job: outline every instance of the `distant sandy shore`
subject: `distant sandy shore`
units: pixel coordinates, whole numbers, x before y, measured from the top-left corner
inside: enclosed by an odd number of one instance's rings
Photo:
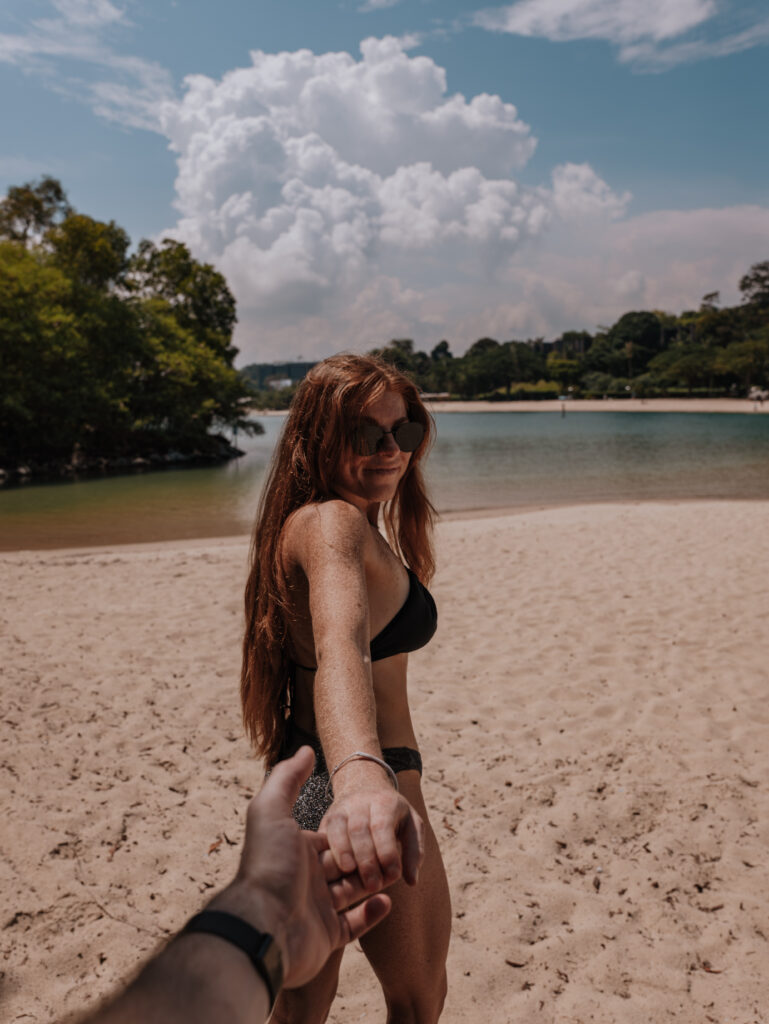
[[[438,636],[411,659],[409,690],[423,758],[425,799],[446,860],[454,906],[445,1023],[637,1024],[765,1021],[769,998],[769,763],[766,758],[769,577],[769,504],[756,501],[684,504],[592,505],[442,522],[438,528],[439,571],[432,588],[440,611]],[[229,879],[236,865],[246,804],[262,777],[244,739],[238,704],[239,646],[248,537],[0,555],[3,713],[0,722],[0,882],[3,1021],[72,1021],[77,1010],[110,990]],[[380,992],[362,954],[354,947],[346,955],[331,1024],[385,1019]]]
[[[761,403],[746,398],[732,399],[677,399],[657,398],[649,399],[620,399],[592,400],[585,399],[569,400],[492,402],[486,401],[430,401],[426,403],[432,412],[540,412],[579,412],[679,412],[702,413],[769,413],[769,401]],[[254,410],[254,416],[286,416],[285,410]]]
[[[747,399],[630,399],[525,401],[498,402],[478,401],[433,401],[427,403],[432,412],[484,412],[488,411],[537,412],[657,412],[722,413],[751,413],[758,412],[769,413],[769,402],[760,403]]]

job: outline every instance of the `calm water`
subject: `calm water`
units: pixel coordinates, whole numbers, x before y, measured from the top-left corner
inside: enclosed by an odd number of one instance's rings
[[[486,412],[437,414],[438,439],[427,463],[427,476],[435,504],[441,512],[619,500],[753,498],[769,499],[769,416],[679,413],[555,413]],[[69,483],[37,484],[0,491],[0,550],[90,545],[241,534],[249,531],[265,470],[283,421],[281,417],[264,417],[265,435],[240,441],[247,451],[246,457],[222,467],[166,471]]]

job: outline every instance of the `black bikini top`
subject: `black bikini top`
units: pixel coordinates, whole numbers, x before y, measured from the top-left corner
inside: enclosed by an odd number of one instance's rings
[[[370,642],[370,654],[372,662],[385,659],[396,654],[414,651],[426,645],[435,633],[437,626],[437,608],[431,594],[411,570],[407,569],[410,581],[409,592],[405,602],[395,616]]]
[[[407,569],[410,582],[409,593],[403,605],[393,618],[370,642],[370,655],[372,663],[398,654],[414,651],[426,645],[435,633],[437,626],[437,609],[433,598],[429,591],[411,570]],[[297,664],[297,667],[313,672],[317,669]]]

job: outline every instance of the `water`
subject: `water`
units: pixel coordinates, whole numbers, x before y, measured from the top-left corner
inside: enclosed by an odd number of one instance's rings
[[[438,439],[427,463],[427,478],[435,504],[441,512],[609,501],[748,498],[769,499],[769,417],[734,414],[569,412],[563,419],[559,413],[486,412],[437,414]],[[239,441],[247,456],[224,466],[158,472],[64,483],[32,484],[0,492],[0,550],[80,546],[245,534],[250,531],[260,487],[284,418],[276,416],[261,418],[266,434]]]

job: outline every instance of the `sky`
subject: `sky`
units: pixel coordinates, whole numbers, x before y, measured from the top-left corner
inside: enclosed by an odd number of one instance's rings
[[[630,309],[692,310],[706,293],[719,291],[724,305],[739,301],[738,280],[753,263],[769,258],[769,6],[765,0],[527,0],[488,6],[476,0],[5,0],[0,8],[0,190],[49,174],[58,177],[78,211],[122,225],[133,239],[174,237],[223,272],[238,302],[238,363],[319,358],[341,349],[365,351],[392,338],[408,338],[427,351],[444,338],[459,355],[478,337],[551,339],[568,329],[597,330]]]

